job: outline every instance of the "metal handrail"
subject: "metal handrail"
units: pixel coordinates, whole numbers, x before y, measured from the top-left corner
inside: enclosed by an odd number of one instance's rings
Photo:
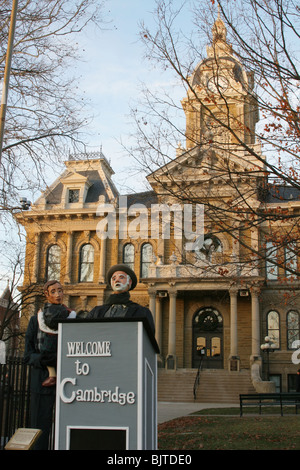
[[[201,354],[199,364],[195,380],[193,388],[193,392],[194,400],[196,400],[197,396],[197,392],[200,382],[200,372],[202,368],[202,365],[203,357]]]

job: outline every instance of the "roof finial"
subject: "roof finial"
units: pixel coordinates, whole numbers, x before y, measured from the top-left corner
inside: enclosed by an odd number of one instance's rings
[[[213,35],[213,41],[214,43],[218,41],[226,42],[226,28],[224,23],[222,19],[221,18],[220,4],[218,2],[218,16],[216,20],[212,29]]]
[[[103,147],[101,143],[100,146],[100,158],[103,158],[104,156],[103,151]]]

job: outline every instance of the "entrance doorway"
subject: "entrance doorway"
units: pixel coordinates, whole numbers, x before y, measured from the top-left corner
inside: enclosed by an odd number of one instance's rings
[[[203,368],[219,369],[223,368],[223,321],[222,317],[218,311],[211,307],[204,307],[197,311],[193,319],[193,343],[192,366],[194,368],[198,368],[201,360]]]

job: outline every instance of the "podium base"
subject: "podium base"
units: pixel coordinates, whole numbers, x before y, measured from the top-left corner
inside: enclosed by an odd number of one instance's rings
[[[172,370],[176,370],[177,368],[177,357],[174,355],[168,355],[166,359],[166,369]]]

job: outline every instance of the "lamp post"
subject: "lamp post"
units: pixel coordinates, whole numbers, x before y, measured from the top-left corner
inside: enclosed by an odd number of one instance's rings
[[[265,339],[265,343],[261,345],[261,349],[262,351],[267,353],[267,379],[269,382],[269,353],[274,351],[276,347],[276,345],[271,339],[269,336],[266,336]]]

